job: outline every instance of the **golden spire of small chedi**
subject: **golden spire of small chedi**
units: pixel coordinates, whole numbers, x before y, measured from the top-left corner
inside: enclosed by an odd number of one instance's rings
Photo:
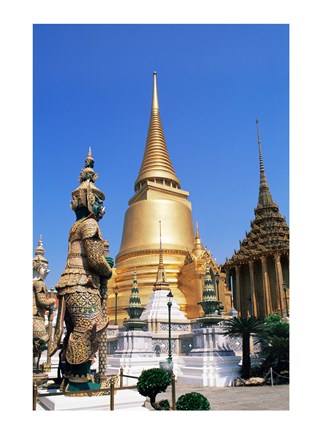
[[[211,265],[212,279],[218,270],[220,274],[220,282],[221,300],[225,308],[230,309],[230,292],[224,289],[224,274],[220,272],[215,260],[203,246],[197,229],[195,237],[193,226],[191,204],[188,199],[189,192],[182,190],[180,182],[174,170],[168,150],[161,122],[157,86],[157,73],[153,72],[153,90],[151,111],[148,131],[143,159],[134,187],[135,193],[129,201],[129,206],[125,215],[122,239],[120,249],[116,257],[116,264],[115,273],[109,284],[112,288],[116,283],[119,289],[118,312],[118,320],[120,324],[127,316],[126,312],[133,276],[133,269],[136,268],[138,281],[141,287],[141,300],[144,307],[147,305],[156,281],[157,271],[160,261],[160,246],[157,234],[157,224],[160,220],[163,225],[163,251],[164,275],[174,296],[174,300],[188,318],[197,318],[201,313],[201,309],[198,304],[202,297],[205,266],[207,258]],[[112,314],[114,311],[114,295],[110,294],[108,306]]]

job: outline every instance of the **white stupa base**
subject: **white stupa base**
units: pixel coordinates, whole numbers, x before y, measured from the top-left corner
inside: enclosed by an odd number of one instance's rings
[[[215,327],[203,327],[193,330],[194,340],[194,349],[190,351],[190,356],[207,355],[209,352],[211,356],[215,351],[217,356],[217,351],[221,355],[226,355],[235,354],[230,343],[230,339],[224,334],[225,332],[223,328]]]
[[[155,354],[152,348],[152,334],[148,332],[141,331],[135,330],[134,331],[128,330],[129,331],[119,332],[118,335],[117,349],[114,354],[114,357],[151,357]]]
[[[136,385],[139,377],[143,370],[154,368],[159,368],[161,367],[160,363],[167,363],[167,356],[161,355],[163,356],[147,357],[109,357],[108,362],[107,375],[115,375],[120,374],[120,368],[123,368],[123,374],[133,376],[137,378],[133,378],[123,377],[123,385],[126,386]],[[173,372],[176,378],[180,372],[180,367],[179,362],[182,357],[176,355],[172,356]]]
[[[96,411],[100,410],[105,411],[110,410],[110,395],[85,397],[72,397],[62,395],[58,396],[48,396],[40,398],[37,410],[64,411],[71,411],[69,410],[77,411],[81,410]],[[148,411],[144,406],[146,398],[142,396],[135,390],[118,390],[114,396],[114,410],[141,409],[143,412]]]
[[[240,375],[240,368],[239,363],[242,357],[233,355],[217,355],[214,352],[214,355],[203,355],[195,356],[179,357],[178,368],[178,374],[177,379],[179,383],[196,385],[206,387],[225,387],[233,385],[234,379]]]

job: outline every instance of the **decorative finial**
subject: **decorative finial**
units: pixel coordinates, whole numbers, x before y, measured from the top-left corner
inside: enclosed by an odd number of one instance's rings
[[[259,121],[257,116],[256,118],[256,122],[257,130],[258,138],[258,142],[260,142],[259,127],[258,128]]]
[[[40,256],[44,255],[45,251],[44,247],[43,246],[42,238],[42,234],[40,234],[40,239],[39,239],[37,248],[35,250],[35,255],[40,255]]]
[[[159,268],[163,268],[163,255],[162,244],[162,240],[161,223],[161,219],[159,222],[160,238],[160,244],[159,261]]]
[[[35,250],[35,257],[32,259],[35,261],[41,261],[45,263],[48,263],[48,260],[44,257],[45,251],[44,246],[43,248],[42,233],[40,236],[39,242],[38,240],[38,245]]]
[[[198,221],[196,221],[196,232],[194,242],[194,247],[192,251],[198,258],[203,254],[205,249],[204,248],[200,237],[198,225]]]
[[[153,290],[167,289],[169,286],[168,282],[166,280],[166,276],[164,267],[163,262],[163,255],[162,242],[161,225],[161,221],[159,221],[160,227],[160,243],[159,260],[159,264],[157,274],[156,282],[155,282]]]
[[[91,147],[89,147],[87,158],[85,160],[85,168],[88,168],[93,169],[94,165],[94,160],[92,154]]]
[[[196,221],[196,233],[195,237],[198,238],[200,237],[199,232],[198,225],[198,221]]]
[[[257,117],[256,119],[256,125],[257,129],[258,143],[259,150],[260,166],[260,171],[263,172],[264,172],[264,165],[263,160],[261,147],[261,143],[259,127],[259,121]]]
[[[259,126],[259,122],[258,118],[256,118],[256,122],[258,141],[259,152],[260,174],[260,185],[259,192],[258,205],[273,205],[274,203],[272,199],[271,195],[267,181],[264,166],[262,153]]]
[[[97,188],[94,184],[98,177],[98,175],[93,169],[94,165],[94,161],[91,150],[91,147],[89,147],[88,154],[85,160],[85,164],[80,174],[78,179],[80,184],[78,188],[72,191],[72,197],[71,208],[74,212],[78,207],[87,207],[91,214],[95,198],[94,196],[97,195],[101,200],[105,200],[105,196],[103,192]]]
[[[157,87],[157,73],[155,70],[153,73],[153,88],[152,105],[152,111],[155,110],[159,110],[158,96]]]

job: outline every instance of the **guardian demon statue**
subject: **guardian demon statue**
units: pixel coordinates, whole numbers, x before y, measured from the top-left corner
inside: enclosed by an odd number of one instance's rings
[[[113,259],[105,256],[103,240],[98,223],[105,213],[103,202],[105,198],[104,194],[93,184],[98,176],[93,170],[94,162],[90,149],[79,178],[80,186],[72,192],[71,209],[75,212],[76,221],[72,226],[69,233],[68,252],[66,266],[56,286],[57,295],[59,300],[58,315],[53,344],[50,350],[51,357],[56,351],[60,343],[65,322],[66,332],[60,357],[65,363],[65,369],[63,387],[66,391],[84,390],[100,388],[99,384],[94,383],[90,374],[90,366],[99,344],[100,336],[107,328],[109,319],[102,311],[102,298],[106,292],[108,281],[112,274]]]

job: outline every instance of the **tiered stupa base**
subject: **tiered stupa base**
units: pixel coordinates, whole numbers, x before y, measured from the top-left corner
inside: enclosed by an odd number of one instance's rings
[[[178,382],[200,386],[207,386],[222,387],[231,386],[235,378],[239,376],[240,372],[240,368],[239,364],[241,357],[236,355],[230,346],[228,339],[224,334],[224,330],[216,327],[204,327],[193,330],[194,336],[194,347],[188,356],[179,358],[179,369]]]

